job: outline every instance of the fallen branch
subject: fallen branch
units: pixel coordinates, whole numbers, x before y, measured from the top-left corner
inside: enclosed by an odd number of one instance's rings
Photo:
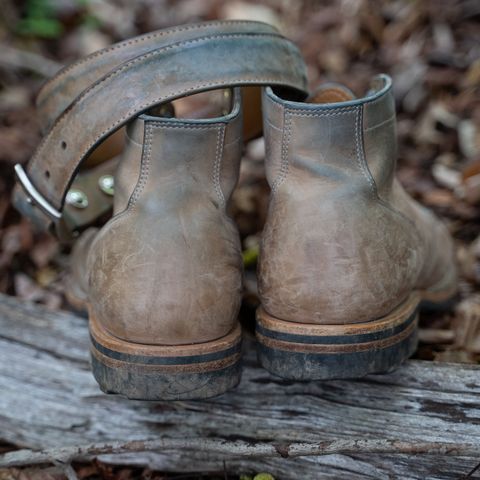
[[[475,456],[480,454],[480,446],[468,443],[412,442],[385,439],[367,440],[358,439],[350,440],[330,440],[317,443],[282,443],[229,441],[218,439],[195,438],[185,439],[166,438],[164,439],[144,440],[124,442],[98,443],[87,445],[46,449],[41,451],[21,450],[7,453],[0,456],[0,467],[4,468],[35,465],[47,463],[68,463],[74,461],[83,460],[103,454],[113,454],[137,452],[182,450],[210,454],[224,455],[232,457],[287,457],[315,456],[337,454],[409,454],[446,455],[459,456],[464,455]]]

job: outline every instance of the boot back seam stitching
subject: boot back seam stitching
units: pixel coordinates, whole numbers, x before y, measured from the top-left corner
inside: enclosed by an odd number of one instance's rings
[[[225,137],[225,125],[219,125],[217,128],[217,137],[215,157],[213,175],[214,188],[223,208],[226,203],[224,194],[223,193],[220,182],[221,168],[224,141]]]

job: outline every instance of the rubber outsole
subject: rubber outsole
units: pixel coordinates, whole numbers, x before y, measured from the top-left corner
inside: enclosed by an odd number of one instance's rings
[[[102,391],[121,395],[131,399],[150,400],[173,400],[204,399],[219,395],[234,387],[239,383],[241,375],[241,329],[238,324],[234,330],[224,337],[215,341],[192,345],[162,346],[137,344],[121,340],[106,332],[91,316],[90,325],[92,371]]]
[[[256,334],[259,345],[258,357],[262,366],[272,373],[283,378],[294,380],[356,379],[372,373],[380,373],[393,370],[414,353],[417,347],[418,313],[421,296],[417,293],[413,293],[389,315],[375,321],[342,325],[303,324],[281,320],[269,315],[260,307],[257,313]]]

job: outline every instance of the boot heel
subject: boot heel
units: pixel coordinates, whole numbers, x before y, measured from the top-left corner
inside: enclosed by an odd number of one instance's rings
[[[239,325],[226,336],[214,341],[198,344],[175,346],[148,345],[131,343],[117,338],[106,332],[94,318],[90,317],[91,354],[93,374],[101,389],[106,393],[120,394],[130,399],[151,400],[177,400],[209,398],[221,394],[239,384],[241,374],[240,358],[241,354],[241,329]]]
[[[408,299],[387,316],[371,322],[341,325],[302,324],[280,320],[269,315],[260,307],[257,313],[256,334],[259,345],[259,359],[264,368],[274,374],[287,379],[300,380],[321,380],[347,378],[358,378],[369,374],[389,371],[397,367],[415,351],[417,346],[417,330],[419,295],[414,292]]]

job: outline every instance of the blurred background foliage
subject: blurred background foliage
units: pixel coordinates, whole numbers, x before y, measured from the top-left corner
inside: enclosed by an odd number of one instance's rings
[[[56,18],[55,11],[50,1],[40,0],[26,0],[24,13],[22,17],[15,26],[16,32],[21,35],[43,38],[57,38],[64,32],[62,23]]]

